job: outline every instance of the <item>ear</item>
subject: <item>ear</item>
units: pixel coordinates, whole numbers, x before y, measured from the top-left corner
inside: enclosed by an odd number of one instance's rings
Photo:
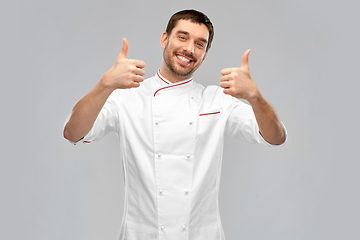
[[[163,49],[165,49],[167,40],[168,40],[168,36],[166,30],[161,36],[161,41],[160,42]]]

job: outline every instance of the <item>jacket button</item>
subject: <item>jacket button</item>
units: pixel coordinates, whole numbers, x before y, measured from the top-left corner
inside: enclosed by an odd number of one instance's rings
[[[161,156],[161,154],[156,155],[160,158]]]
[[[186,228],[186,226],[184,224],[182,227],[182,230],[185,230]]]
[[[189,122],[190,125],[194,124],[192,123],[194,122]]]
[[[187,196],[189,192],[190,191],[186,190],[184,192]]]
[[[162,226],[159,228],[164,231],[166,229],[164,228],[166,227]]]
[[[190,155],[189,154],[185,157],[190,158]]]
[[[162,195],[163,194],[163,190],[159,190],[159,194]]]

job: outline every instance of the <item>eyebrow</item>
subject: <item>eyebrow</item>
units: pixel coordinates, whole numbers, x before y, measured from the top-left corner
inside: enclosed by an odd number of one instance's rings
[[[179,30],[178,29],[177,34],[181,34],[190,35],[189,32],[183,30]],[[199,40],[205,43],[207,43],[207,40],[203,38],[198,38]]]

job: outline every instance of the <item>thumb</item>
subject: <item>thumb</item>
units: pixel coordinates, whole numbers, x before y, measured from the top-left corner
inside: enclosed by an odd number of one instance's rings
[[[244,53],[242,57],[242,63],[241,67],[245,67],[249,69],[248,58],[249,55],[251,51],[250,49],[247,49]]]
[[[118,57],[118,59],[127,58],[127,54],[129,46],[129,44],[126,38],[123,38],[123,45],[120,53]]]

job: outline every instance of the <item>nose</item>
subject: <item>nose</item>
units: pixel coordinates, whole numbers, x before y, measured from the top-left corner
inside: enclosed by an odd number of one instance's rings
[[[184,50],[191,53],[194,53],[195,46],[194,42],[190,41],[189,40],[186,44],[185,46],[184,44]]]

